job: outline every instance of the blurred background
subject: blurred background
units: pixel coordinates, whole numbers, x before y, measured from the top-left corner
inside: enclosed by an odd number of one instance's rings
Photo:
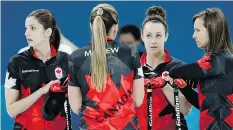
[[[25,19],[30,12],[37,9],[49,9],[56,17],[58,25],[64,37],[70,42],[81,48],[88,43],[89,43],[90,39],[89,18],[92,8],[103,1],[72,1],[68,2],[62,1],[45,2],[47,1],[36,2],[22,1],[24,2],[2,1],[1,4],[1,82],[1,130],[11,130],[13,127],[13,120],[8,115],[5,108],[4,85],[6,67],[9,59],[24,47],[28,45],[24,34],[25,28]],[[197,60],[203,56],[203,50],[198,49],[192,37],[193,31],[193,26],[192,19],[193,15],[209,7],[218,7],[223,11],[228,21],[232,39],[233,31],[233,2],[220,2],[206,1],[208,2],[196,1],[192,2],[186,1],[149,1],[145,2],[139,1],[113,1],[109,2],[105,2],[111,4],[117,9],[119,16],[119,27],[129,24],[134,24],[141,28],[141,25],[146,15],[147,8],[154,5],[161,6],[166,9],[169,32],[169,38],[165,45],[173,56],[189,63]],[[192,130],[198,130],[199,111],[193,107],[192,110],[186,117],[189,129]],[[79,120],[79,116],[72,113],[72,124],[74,130],[78,130]],[[117,42],[118,38],[116,38]]]

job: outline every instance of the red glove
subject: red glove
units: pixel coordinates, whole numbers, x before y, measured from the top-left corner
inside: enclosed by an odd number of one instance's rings
[[[177,87],[182,88],[183,88],[188,85],[186,83],[182,78],[178,78],[178,79],[173,80],[173,85],[174,83]],[[169,77],[169,72],[166,71],[162,73],[162,75],[163,79],[167,81],[168,82],[169,82],[170,76]]]
[[[152,89],[156,88],[160,88],[164,87],[166,83],[162,77],[155,77],[150,79],[146,79],[145,78],[144,83],[147,88],[148,84],[149,86],[150,84]]]
[[[179,79],[175,79],[173,82],[173,85],[174,83],[177,87],[182,88],[186,87],[187,85],[187,83],[181,78],[177,78]]]
[[[206,69],[207,70],[211,68],[211,63],[210,65],[211,57],[207,55],[205,56],[201,59],[197,61],[198,65],[202,68]]]
[[[62,86],[58,83],[54,83],[56,84],[52,84],[50,87],[50,90],[53,92],[65,92],[65,90],[66,86]]]

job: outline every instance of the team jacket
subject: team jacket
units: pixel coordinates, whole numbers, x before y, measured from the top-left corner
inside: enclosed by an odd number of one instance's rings
[[[171,77],[190,78],[198,78],[199,80],[198,91],[199,105],[201,113],[200,118],[200,130],[233,130],[233,66],[233,54],[228,50],[221,50],[223,51],[216,52],[205,56],[197,62],[185,65],[178,66],[171,70],[170,75]]]
[[[80,127],[81,129],[100,130],[120,130],[124,129],[129,130],[134,130],[138,129],[138,121],[136,115],[133,97],[133,80],[138,79],[143,77],[143,73],[141,68],[140,59],[137,53],[136,49],[133,49],[128,46],[123,44],[119,44],[109,38],[108,37],[107,58],[107,64],[108,68],[106,90],[102,92],[97,92],[96,90],[92,89],[90,72],[91,70],[90,66],[91,62],[91,45],[89,45],[72,53],[71,58],[69,62],[70,72],[70,80],[69,85],[72,86],[80,87],[82,95],[82,105],[80,114],[81,116]]]
[[[152,127],[153,130],[174,130],[176,129],[175,116],[175,110],[174,108],[169,102],[165,96],[161,88],[155,88],[157,89],[152,89]],[[146,53],[144,53],[141,57],[141,63],[143,66],[144,77],[147,78],[154,74],[155,72],[156,76],[161,76],[164,71],[170,71],[170,69],[177,65],[180,65],[185,63],[173,57],[172,58],[166,49],[165,48],[166,57],[164,63],[163,63],[159,65],[154,69],[147,64],[146,63]],[[145,94],[143,104],[139,107],[137,109],[137,115],[139,120],[140,128],[142,130],[147,130],[148,124],[148,119],[150,119],[148,116],[148,110],[149,104],[147,104],[148,97],[147,94],[146,87],[145,89]],[[187,129],[187,125],[185,120],[183,114],[180,115],[182,130],[186,130]]]
[[[57,52],[52,45],[51,48],[51,52],[53,57],[44,63],[39,59],[37,57],[32,48],[29,49],[12,57],[9,62],[6,75],[5,87],[7,88],[19,90],[21,99],[28,96],[51,81],[51,80],[55,80],[60,78],[68,74],[68,54],[61,52]],[[60,111],[63,111],[52,121],[47,121],[43,119],[42,114],[42,106],[44,102],[46,95],[41,96],[32,106],[22,113],[16,116],[14,126],[14,130],[45,130],[43,129],[50,130],[64,130],[66,126],[66,120],[64,114],[64,109]]]

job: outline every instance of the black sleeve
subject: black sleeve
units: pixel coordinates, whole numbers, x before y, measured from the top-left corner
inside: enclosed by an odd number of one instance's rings
[[[201,69],[197,63],[195,63],[197,62],[193,63],[182,65],[177,66],[171,69],[169,73],[170,77],[175,78],[191,79],[196,79],[200,77],[203,77],[204,75]]]
[[[143,74],[143,72],[140,61],[140,57],[136,47],[132,47],[131,50],[132,61],[134,72],[134,79],[139,79],[143,77],[144,77]]]
[[[17,69],[17,63],[14,59],[10,59],[9,63],[8,63],[6,75],[5,80],[5,88],[9,88],[13,89],[20,90],[20,83],[19,72],[18,70],[20,69]]]
[[[197,92],[192,88],[196,88],[196,87],[198,83],[198,81],[196,80],[186,80],[187,86],[183,88],[179,88],[181,92],[189,102],[191,104],[198,109],[199,109],[198,96]]]
[[[68,62],[69,68],[69,72],[68,77],[69,81],[68,82],[69,86],[80,87],[81,87],[78,80],[77,75],[77,71],[78,71],[76,67],[75,69],[75,65],[74,61],[75,63],[74,57],[75,59],[74,55],[71,55],[69,58],[69,64]]]
[[[178,78],[195,79],[202,79],[207,77],[211,77],[218,76],[224,74],[223,65],[224,67],[224,61],[221,60],[221,58],[214,55],[211,55],[210,58],[210,60],[203,62],[197,62],[189,64],[182,65],[175,67],[170,71],[169,75],[173,78]]]
[[[179,62],[178,64],[174,65],[174,67],[172,67],[171,71],[169,73],[170,76],[174,78],[181,78],[185,80],[187,84],[187,86],[183,88],[179,88],[181,92],[189,102],[191,104],[198,109],[199,109],[198,95],[196,91],[195,92],[194,87],[195,89],[198,83],[198,79],[190,79],[192,78],[187,79],[184,75],[184,77],[180,77],[183,76],[178,73],[175,73],[176,75],[175,76],[171,74],[174,74],[174,71],[175,70],[176,72],[178,67],[178,72],[179,71],[186,71],[184,70],[179,68],[180,66],[184,66],[187,65],[187,64],[183,62]],[[196,71],[192,70],[194,71],[192,72],[197,72],[197,69]],[[177,69],[174,69],[172,68],[176,68]],[[185,67],[184,69],[186,69]]]

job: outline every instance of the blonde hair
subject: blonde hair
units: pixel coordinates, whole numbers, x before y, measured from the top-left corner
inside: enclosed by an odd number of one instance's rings
[[[94,89],[99,92],[104,91],[106,86],[107,78],[107,55],[106,57],[107,42],[106,38],[112,26],[113,25],[118,23],[118,16],[116,11],[114,7],[108,4],[100,4],[93,8],[92,13],[90,19],[91,19],[92,27],[92,47],[91,66],[91,81],[93,89]]]

